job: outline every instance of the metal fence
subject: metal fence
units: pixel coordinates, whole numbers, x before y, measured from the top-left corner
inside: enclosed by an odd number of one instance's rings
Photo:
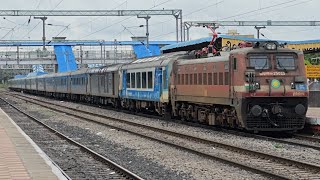
[[[119,59],[117,60],[126,59],[131,59],[135,58],[134,52],[132,50],[112,51],[114,50],[108,51],[84,50],[84,51],[74,50],[73,52],[76,59],[81,59],[81,55],[83,59],[108,59],[106,60],[115,59]],[[9,59],[35,59],[39,58],[46,59],[54,59],[56,54],[52,51],[37,51],[21,52],[17,53],[17,51],[7,51],[5,52],[0,52],[0,60]]]

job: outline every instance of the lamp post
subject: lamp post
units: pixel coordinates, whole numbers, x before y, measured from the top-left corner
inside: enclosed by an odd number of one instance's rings
[[[147,45],[146,44],[148,50],[149,48],[149,22],[148,22],[151,17],[149,15],[143,16],[145,15],[139,15],[136,17],[140,18],[144,18],[146,21],[146,31]]]
[[[43,16],[45,17],[34,17],[34,19],[39,19],[43,21],[43,38],[42,36],[43,44],[43,51],[45,51],[46,50],[45,45],[45,39],[46,41],[45,32],[45,22],[47,19],[47,17]]]

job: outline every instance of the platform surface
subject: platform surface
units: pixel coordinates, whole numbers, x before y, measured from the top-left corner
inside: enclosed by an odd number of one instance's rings
[[[320,125],[320,108],[318,107],[309,107],[307,113],[307,121],[305,121],[309,124],[314,125]]]
[[[27,179],[42,180],[44,179],[49,180],[64,179],[64,177],[57,167],[55,167],[50,160],[42,150],[18,127],[8,115],[0,108],[0,179],[29,180]]]

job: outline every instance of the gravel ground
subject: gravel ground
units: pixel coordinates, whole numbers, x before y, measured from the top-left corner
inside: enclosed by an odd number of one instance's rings
[[[147,140],[130,134],[83,121],[58,114],[30,104],[27,104],[26,108],[31,111],[37,116],[45,119],[46,123],[59,128],[63,132],[73,137],[90,143],[88,146],[103,154],[113,154],[112,160],[122,165],[135,172],[139,169],[139,172],[143,173],[142,177],[146,177],[148,179],[227,179],[266,179],[259,175],[255,174],[211,160],[210,160],[166,146],[162,144]],[[84,136],[80,136],[80,134],[87,134]]]
[[[90,155],[86,153],[81,150],[76,146],[64,140],[55,134],[32,120],[24,115],[18,112],[14,109],[10,107],[6,106],[1,108],[11,117],[30,138],[32,138],[35,143],[58,165],[67,175],[73,179],[126,179],[114,171],[107,165],[101,162],[96,160]]]
[[[177,123],[171,122],[167,122],[162,120],[151,118],[142,117],[115,111],[111,110],[103,109],[85,105],[68,102],[52,100],[53,102],[65,105],[71,107],[89,111],[91,112],[100,113],[106,114],[108,116],[132,121],[143,124],[166,129],[204,138],[229,144],[258,151],[272,154],[296,160],[303,161],[320,165],[320,151],[311,148],[307,148],[299,146],[290,145],[276,142],[257,139],[248,137],[244,137],[226,133],[202,128],[189,126]],[[41,99],[46,99],[41,97],[37,97]]]

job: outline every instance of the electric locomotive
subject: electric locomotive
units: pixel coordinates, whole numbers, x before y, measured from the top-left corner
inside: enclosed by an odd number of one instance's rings
[[[171,102],[173,115],[187,120],[194,120],[211,125],[217,125],[256,131],[294,131],[304,128],[306,113],[308,106],[308,90],[307,81],[304,64],[304,57],[302,51],[284,48],[280,47],[278,43],[273,41],[267,41],[265,42],[257,42],[251,47],[245,47],[232,50],[219,56],[191,60],[181,59],[177,61],[173,72],[171,90]]]

